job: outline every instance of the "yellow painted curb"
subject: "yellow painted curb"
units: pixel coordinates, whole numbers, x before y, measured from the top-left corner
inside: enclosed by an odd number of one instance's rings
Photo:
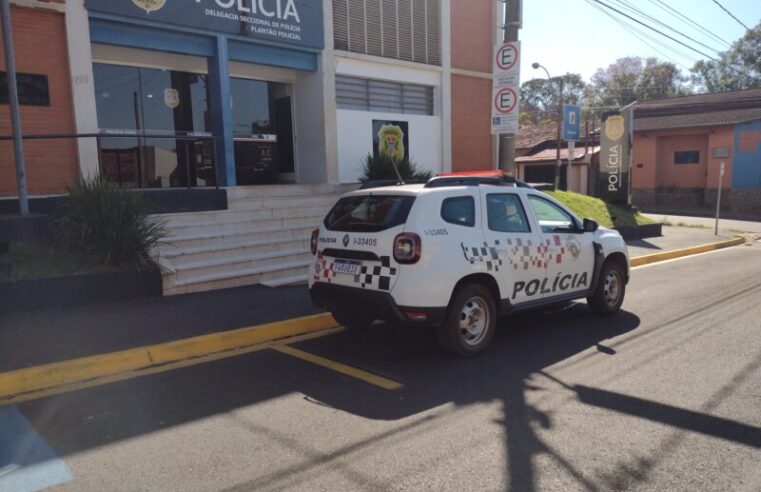
[[[38,393],[51,394],[51,389],[63,387],[86,387],[129,378],[144,372],[150,373],[165,366],[188,365],[187,361],[204,358],[211,360],[218,358],[220,354],[233,355],[267,347],[274,341],[289,340],[331,330],[339,326],[330,314],[324,313],[315,315],[194,337],[171,342],[36,366],[0,374],[0,405],[28,399]]]
[[[630,261],[630,266],[635,267],[653,263],[682,257],[711,251],[733,246],[743,244],[746,238],[738,237],[733,239],[711,243],[685,248],[646,255],[633,258]]]

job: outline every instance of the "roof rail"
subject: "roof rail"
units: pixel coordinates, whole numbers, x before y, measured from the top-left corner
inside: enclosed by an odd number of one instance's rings
[[[499,186],[513,186],[518,187],[533,188],[532,186],[524,182],[506,174],[500,173],[489,173],[477,172],[472,174],[464,173],[459,173],[446,175],[442,175],[431,178],[425,185],[426,188],[433,188],[451,186],[476,186],[484,184]]]
[[[424,180],[405,180],[402,182],[396,179],[381,179],[377,180],[370,180],[366,181],[360,185],[360,190],[391,186],[399,186],[407,184],[423,184],[427,182]]]

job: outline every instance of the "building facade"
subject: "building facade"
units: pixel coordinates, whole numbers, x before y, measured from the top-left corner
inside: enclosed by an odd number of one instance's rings
[[[12,24],[21,98],[23,134],[81,138],[24,140],[30,195],[58,194],[79,176],[100,175],[123,186],[137,188],[165,188],[256,185],[274,183],[356,183],[364,158],[392,146],[423,168],[434,172],[492,168],[496,157],[496,141],[490,134],[491,54],[498,37],[497,23],[499,3],[493,0],[207,0],[186,3],[175,0],[64,0],[54,1],[12,0]],[[11,141],[0,141],[0,198],[17,194]],[[11,135],[7,101],[0,100],[0,135]]]
[[[686,96],[638,102],[632,105],[634,112],[634,133],[632,167],[632,203],[646,209],[660,209],[674,211],[686,211],[715,206],[718,188],[722,187],[722,210],[743,214],[761,215],[761,89]],[[720,179],[722,163],[724,167],[724,175]]]

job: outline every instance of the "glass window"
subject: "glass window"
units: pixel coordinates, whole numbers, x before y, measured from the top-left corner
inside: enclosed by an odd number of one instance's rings
[[[50,106],[50,100],[48,78],[46,75],[42,75],[22,73],[17,72],[16,76],[18,96],[20,105],[40,106]],[[0,104],[9,104],[9,97],[7,77],[6,72],[0,71]]]
[[[196,74],[168,70],[95,63],[93,67],[98,124],[102,132],[137,134],[133,137],[105,137],[100,139],[100,163],[103,174],[110,180],[123,186],[145,188],[214,185],[216,178],[213,165],[213,147],[210,140],[201,138],[197,140],[174,138],[193,133],[206,133],[210,127],[208,120],[209,112],[207,78],[206,74]],[[156,135],[149,138],[140,135]]]
[[[676,151],[674,154],[674,160],[675,164],[698,164],[700,161],[700,151]]]
[[[379,232],[405,223],[415,199],[415,196],[393,195],[359,195],[341,198],[329,213],[324,222],[327,229],[336,231],[359,232]]]
[[[444,221],[454,224],[463,226],[472,227],[475,225],[475,202],[473,197],[468,196],[448,198],[442,201],[441,212],[441,216]]]
[[[486,199],[487,203],[487,212],[488,226],[490,230],[500,232],[526,233],[530,231],[530,227],[522,204],[519,197],[515,194],[488,194]]]
[[[577,224],[575,219],[567,212],[557,205],[545,199],[535,195],[528,195],[529,202],[539,222],[542,231],[546,233],[559,232],[577,232]]]

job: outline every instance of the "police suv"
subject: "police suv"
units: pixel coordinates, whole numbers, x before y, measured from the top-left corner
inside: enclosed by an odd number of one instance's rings
[[[581,220],[551,197],[499,172],[441,174],[422,184],[404,184],[361,189],[342,196],[310,238],[314,263],[308,279],[312,302],[330,311],[339,323],[352,329],[367,326],[377,319],[407,323],[438,325],[438,339],[445,349],[464,356],[477,354],[487,347],[493,336],[498,315],[585,298],[593,311],[606,316],[617,312],[622,304],[629,275],[628,249],[617,231],[600,227],[591,219]]]

